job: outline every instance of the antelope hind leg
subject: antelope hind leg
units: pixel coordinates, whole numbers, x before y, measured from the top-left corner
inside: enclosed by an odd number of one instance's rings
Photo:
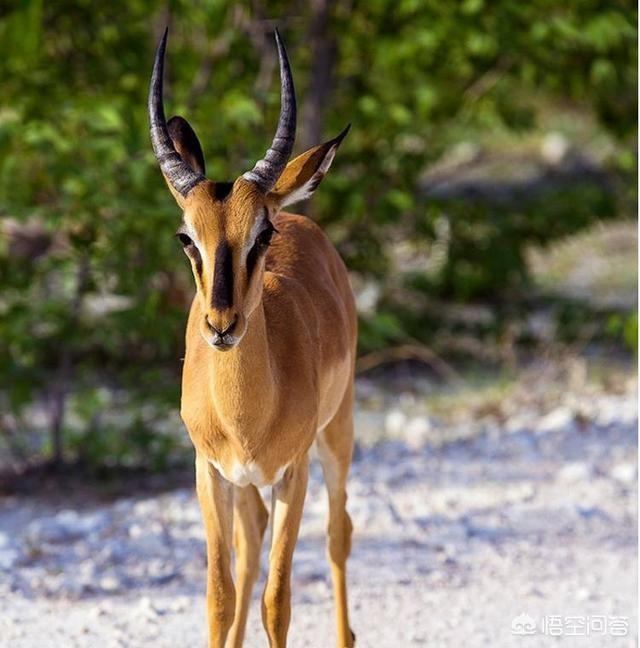
[[[338,648],[353,648],[356,637],[349,626],[346,575],[346,562],[351,550],[352,523],[346,509],[346,481],[352,455],[353,443],[352,394],[350,389],[334,419],[318,434],[317,441],[318,454],[321,462],[328,493],[329,507],[329,516],[327,534],[327,553],[331,569],[334,597]]]

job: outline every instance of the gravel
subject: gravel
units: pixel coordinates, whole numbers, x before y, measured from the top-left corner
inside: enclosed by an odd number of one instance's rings
[[[349,571],[352,624],[360,646],[390,647],[405,646],[586,646],[629,647],[637,644],[637,404],[634,380],[621,390],[554,394],[549,406],[527,396],[495,413],[460,415],[455,421],[416,410],[410,397],[360,407],[358,418],[361,439],[366,437],[366,428],[377,425],[385,431],[375,443],[359,443],[350,479],[349,508],[356,529]],[[13,497],[0,500],[0,646],[13,647],[205,646],[204,593],[205,560],[203,531],[193,489],[179,489],[151,497],[131,497],[104,504],[59,507],[31,498]],[[289,646],[333,646],[332,598],[324,547],[327,502],[319,468],[314,462],[300,537],[294,560],[292,621]],[[259,597],[265,577],[266,542],[261,581],[255,590],[245,645],[266,646],[259,613]],[[513,633],[515,617],[533,622],[535,632],[526,638]],[[580,619],[582,631],[571,635],[568,619]],[[363,385],[368,401],[385,401]],[[605,618],[605,634],[598,634],[596,620]],[[562,636],[552,636],[553,627],[560,627]]]

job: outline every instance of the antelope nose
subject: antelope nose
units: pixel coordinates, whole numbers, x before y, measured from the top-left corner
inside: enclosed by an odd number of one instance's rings
[[[238,318],[237,313],[230,323],[224,328],[219,328],[211,323],[208,314],[205,318],[206,323],[211,332],[222,338],[226,335],[232,333],[237,323]]]

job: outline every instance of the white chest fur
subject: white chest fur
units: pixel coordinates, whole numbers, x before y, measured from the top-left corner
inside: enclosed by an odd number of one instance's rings
[[[257,487],[261,487],[274,484],[280,481],[288,465],[281,466],[276,472],[272,479],[268,479],[260,466],[255,462],[251,461],[243,464],[236,459],[231,462],[231,465],[223,465],[216,461],[210,460],[214,466],[226,480],[239,487],[244,487],[251,484]]]

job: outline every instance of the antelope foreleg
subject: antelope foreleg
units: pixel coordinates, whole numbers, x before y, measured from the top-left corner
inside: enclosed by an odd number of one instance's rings
[[[233,488],[203,456],[196,455],[196,486],[205,528],[207,547],[207,618],[209,633],[209,648],[224,648],[226,639],[234,619],[235,591],[230,568],[230,558],[232,539],[233,509]]]
[[[274,486],[272,497],[272,539],[269,560],[269,572],[262,603],[262,617],[271,648],[285,648],[291,612],[291,589],[290,582],[292,558],[297,539],[306,491],[308,478],[308,459],[306,455],[289,467],[280,482]]]

